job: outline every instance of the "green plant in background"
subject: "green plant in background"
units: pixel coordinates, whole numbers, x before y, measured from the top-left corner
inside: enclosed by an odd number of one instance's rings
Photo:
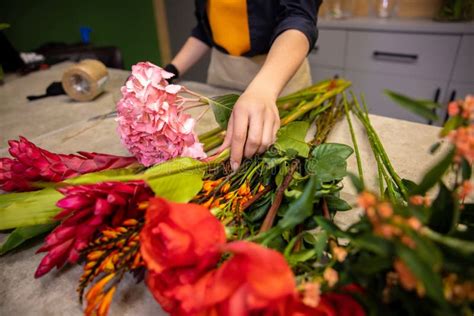
[[[438,14],[434,19],[441,21],[468,21],[474,19],[474,0],[444,0],[443,4]]]

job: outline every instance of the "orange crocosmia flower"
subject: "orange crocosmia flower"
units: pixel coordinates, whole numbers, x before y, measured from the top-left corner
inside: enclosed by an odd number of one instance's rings
[[[208,315],[239,316],[252,315],[256,313],[263,315],[286,315],[283,311],[286,301],[295,295],[296,291],[294,276],[282,254],[274,250],[268,249],[257,244],[243,241],[236,241],[223,246],[221,251],[233,253],[232,257],[226,261],[218,268],[209,272],[193,285],[186,285],[176,289],[174,293],[176,298],[181,301],[181,308],[191,315]]]
[[[226,239],[224,227],[205,207],[195,204],[188,204],[172,203],[160,198],[152,198],[145,215],[145,224],[140,234],[141,248],[141,253],[149,271],[156,273],[161,273],[167,269],[182,267],[192,267],[199,270],[215,265],[220,258],[219,247],[225,243]]]
[[[359,195],[357,199],[358,203],[362,208],[367,209],[367,208],[375,206],[377,202],[377,200],[374,194],[370,193],[371,192],[364,191]]]

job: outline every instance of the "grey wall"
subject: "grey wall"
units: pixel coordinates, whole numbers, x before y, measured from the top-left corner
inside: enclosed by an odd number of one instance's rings
[[[196,19],[194,15],[194,0],[165,0],[166,7],[171,49],[173,57],[176,54],[189,36],[193,27],[196,25]],[[202,82],[206,82],[207,70],[209,63],[209,53],[204,58],[183,76],[183,80],[190,80]]]

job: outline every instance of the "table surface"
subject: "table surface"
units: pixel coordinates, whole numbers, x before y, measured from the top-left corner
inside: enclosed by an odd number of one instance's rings
[[[31,102],[27,102],[26,95],[42,94],[51,82],[60,79],[63,72],[71,64],[65,63],[54,66],[50,69],[33,73],[24,77],[8,76],[4,85],[0,87],[0,157],[7,156],[7,141],[23,135],[38,145],[53,152],[72,153],[81,150],[123,155],[128,154],[121,145],[116,130],[116,123],[113,117],[94,121],[90,119],[99,115],[106,114],[114,110],[116,101],[121,97],[119,89],[129,74],[125,71],[109,69],[110,78],[105,91],[101,96],[92,102],[80,103],[73,102],[66,96],[50,97]],[[78,265],[71,265],[59,271],[55,270],[40,279],[34,279],[33,274],[42,257],[33,253],[39,248],[40,242],[32,242],[20,251],[15,251],[0,258],[0,315],[81,315],[82,311],[75,289],[83,268]],[[417,181],[423,173],[437,158],[429,154],[429,146],[437,140],[439,128],[410,122],[372,115],[371,120],[380,137],[395,168],[402,177]],[[110,315],[165,315],[149,293],[143,283],[136,285],[129,276],[121,285],[112,304]],[[364,166],[364,173],[369,188],[376,190],[376,171],[375,162],[361,126],[353,119]],[[335,126],[327,141],[352,145],[346,121],[342,121]],[[208,96],[224,94],[232,91],[194,82],[182,82],[187,88]],[[198,123],[196,128],[198,133],[209,130],[217,126],[210,110]],[[336,214],[336,222],[341,226],[346,226],[360,215],[358,210]],[[354,190],[346,180],[342,196],[349,201],[354,201]],[[351,157],[348,162],[348,170],[357,174],[355,157]],[[0,234],[0,242],[5,238],[6,234]]]

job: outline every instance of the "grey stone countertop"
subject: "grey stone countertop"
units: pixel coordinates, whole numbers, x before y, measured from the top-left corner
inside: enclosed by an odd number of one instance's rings
[[[113,111],[120,94],[119,89],[129,74],[127,71],[110,70],[110,80],[107,85],[106,92],[94,101],[86,103],[74,103],[65,96],[50,97],[33,102],[26,101],[26,95],[43,93],[49,83],[60,78],[62,73],[69,64],[60,64],[48,70],[34,73],[24,77],[7,77],[6,83],[0,87],[0,156],[7,156],[7,140],[22,135],[28,138],[38,145],[53,152],[70,153],[81,150],[123,155],[127,154],[126,150],[122,147],[116,132],[116,124],[113,117],[89,122],[90,118]],[[34,254],[39,247],[39,241],[29,244],[20,251],[15,251],[0,258],[0,315],[81,315],[82,311],[75,290],[83,268],[78,265],[68,266],[59,271],[55,270],[40,279],[34,279],[33,274],[42,257]],[[378,116],[370,116],[374,127],[378,131],[395,168],[402,177],[419,181],[421,174],[437,159],[428,153],[429,146],[436,141],[439,129],[435,127]],[[120,286],[112,303],[110,315],[165,315],[148,291],[143,283],[137,285],[129,276]],[[366,180],[370,188],[376,189],[376,171],[375,162],[361,126],[353,119],[362,157]],[[352,145],[346,121],[340,121],[330,134],[328,142],[337,142]],[[187,88],[208,96],[223,94],[231,91],[193,82],[182,82]],[[356,219],[360,214],[358,210],[336,214],[336,222],[343,227]],[[198,133],[213,129],[216,125],[210,110],[198,123],[197,128]],[[346,182],[342,197],[354,203],[354,189]],[[357,172],[355,157],[350,157],[348,164],[349,171]],[[0,234],[0,242],[5,238],[6,234]]]
[[[468,34],[474,34],[474,21],[466,22],[438,22],[431,19],[423,18],[399,18],[395,17],[386,19],[373,17],[351,17],[353,18],[341,19],[329,19],[323,18],[318,20],[318,27],[321,29],[336,29],[356,31],[374,31],[391,32],[414,33],[439,34],[451,34],[455,35]]]

